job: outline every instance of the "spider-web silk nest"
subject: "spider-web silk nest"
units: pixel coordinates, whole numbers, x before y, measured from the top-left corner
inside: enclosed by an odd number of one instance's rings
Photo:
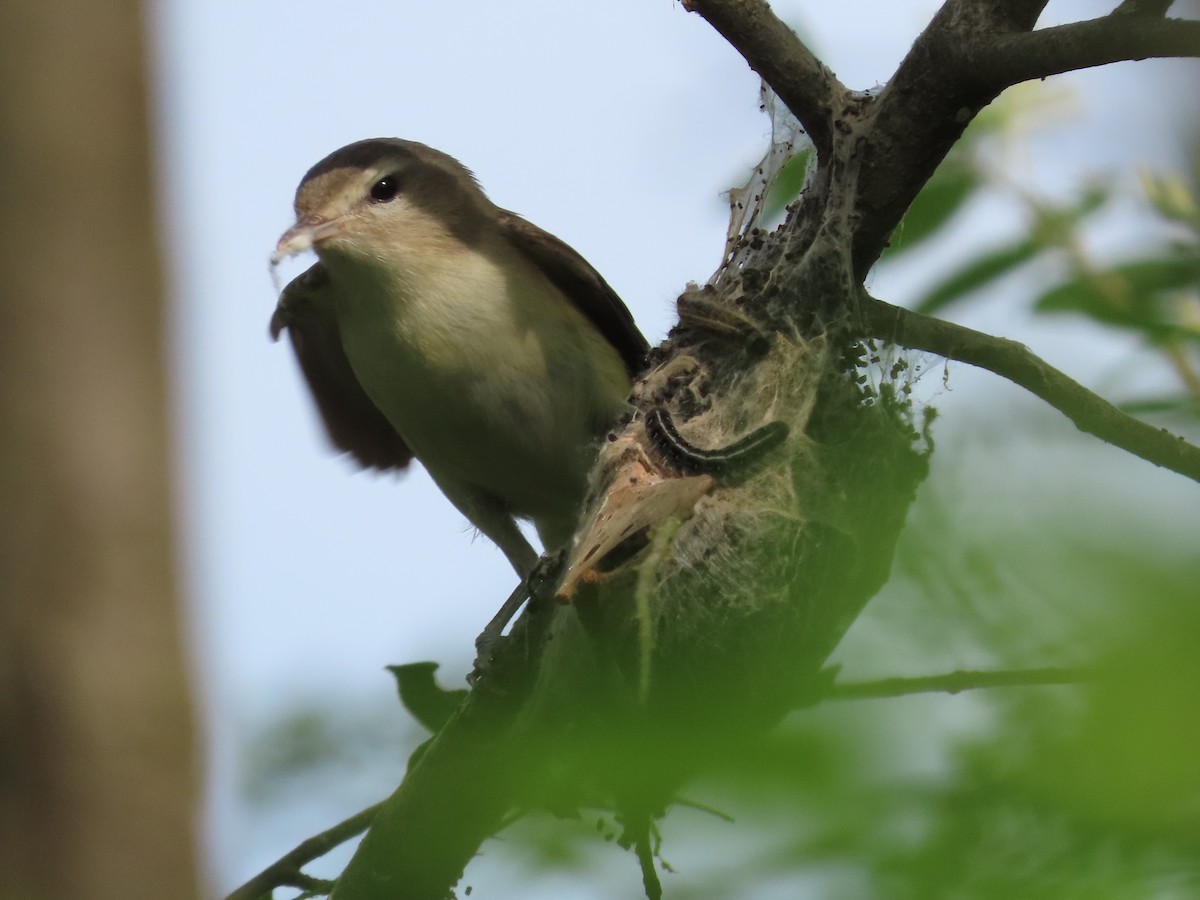
[[[724,719],[730,714],[769,721],[797,702],[864,604],[885,580],[908,503],[926,468],[911,404],[905,402],[903,365],[884,370],[827,327],[805,336],[793,327],[767,330],[728,300],[720,314],[704,292],[681,298],[681,323],[632,398],[643,415],[603,448],[594,481],[594,501],[578,537],[566,590],[594,638],[599,637],[638,702],[666,721]],[[703,449],[726,447],[771,421],[788,424],[787,440],[738,472],[689,473],[646,432],[643,414],[657,407],[668,409],[687,443]]]

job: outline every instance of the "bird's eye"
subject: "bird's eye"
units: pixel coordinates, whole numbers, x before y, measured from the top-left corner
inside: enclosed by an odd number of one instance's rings
[[[399,178],[395,175],[388,175],[375,182],[370,189],[369,194],[372,201],[379,203],[383,203],[391,201],[399,194],[400,188],[400,183]]]

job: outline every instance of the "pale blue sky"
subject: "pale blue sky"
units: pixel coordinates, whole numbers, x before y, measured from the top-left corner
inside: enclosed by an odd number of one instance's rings
[[[588,258],[623,296],[652,343],[661,339],[673,318],[673,300],[688,280],[704,280],[719,262],[725,221],[720,195],[763,153],[768,125],[756,109],[757,80],[738,56],[702,21],[668,0],[458,2],[254,0],[237,4],[163,0],[154,12],[162,195],[175,300],[174,352],[187,582],[193,608],[194,665],[210,725],[211,808],[208,841],[215,890],[225,891],[336,815],[321,807],[289,829],[263,826],[245,810],[237,794],[236,734],[297,696],[391,696],[384,664],[440,658],[448,682],[463,678],[473,638],[515,582],[504,556],[470,531],[419,470],[398,478],[363,475],[328,452],[286,345],[269,342],[266,326],[275,301],[266,257],[291,219],[291,195],[307,167],[330,151],[357,138],[393,135],[422,141],[452,153],[473,169],[492,198],[569,241]],[[1089,90],[1077,101],[1082,119],[1052,130],[1056,156],[1013,160],[1017,172],[1049,185],[1074,183],[1086,166],[1171,155],[1150,138],[1172,114],[1172,100],[1158,93],[1148,64],[1071,79]],[[842,2],[834,4],[775,3],[784,17],[800,17],[828,63],[849,86],[863,89],[885,81],[937,3]],[[1089,333],[1036,348],[1083,374],[1102,372],[1127,349],[1115,343],[1097,355]],[[1050,19],[1100,14],[1112,4],[1051,3]],[[1002,309],[980,312],[978,323],[1007,333],[1027,327]],[[1129,90],[1140,100],[1116,133],[1109,107]],[[963,376],[957,392],[986,382]],[[886,286],[902,297],[905,281]]]

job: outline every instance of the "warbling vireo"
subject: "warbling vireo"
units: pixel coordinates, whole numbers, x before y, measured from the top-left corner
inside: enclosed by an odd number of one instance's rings
[[[567,244],[488,200],[470,172],[452,157],[416,142],[375,138],[348,145],[316,164],[304,177],[295,196],[296,224],[280,238],[271,263],[312,249],[319,261],[285,287],[270,325],[274,338],[286,329],[331,441],[367,468],[403,469],[416,457],[451,502],[505,553],[517,572],[527,576],[538,556],[516,526],[518,519],[532,519],[547,550],[559,549],[573,534],[599,438],[622,415],[632,379],[644,365],[648,346],[624,304],[598,273]]]

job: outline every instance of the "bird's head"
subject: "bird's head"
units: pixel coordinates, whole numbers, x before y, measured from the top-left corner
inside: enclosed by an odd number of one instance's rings
[[[470,172],[453,157],[419,143],[389,138],[361,140],[340,149],[311,167],[301,182],[295,197],[296,222],[280,239],[270,261],[275,265],[287,258],[313,249],[327,266],[351,259],[360,262],[421,254],[449,241],[469,246],[477,242],[495,211]]]

